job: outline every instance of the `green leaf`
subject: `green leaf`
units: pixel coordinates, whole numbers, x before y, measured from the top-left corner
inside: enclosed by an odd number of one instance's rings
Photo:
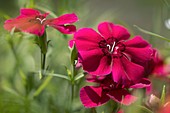
[[[84,78],[84,74],[82,73],[78,73],[80,74],[76,75],[75,80],[76,81],[82,78],[83,76]]]
[[[71,70],[70,70],[65,66],[64,66],[66,70],[67,74],[70,79],[68,80],[72,79],[72,75]]]
[[[79,59],[77,58],[78,56],[77,55],[78,53],[76,48],[74,44],[72,51],[71,52],[71,63],[74,67],[75,63],[75,60]]]
[[[139,107],[142,111],[142,113],[154,113],[152,111],[144,106],[139,105],[136,107]]]
[[[165,104],[165,99],[166,93],[165,89],[166,91],[166,86],[164,85],[162,90],[161,99],[161,105]]]
[[[39,87],[34,93],[33,95],[34,97],[39,95],[46,87],[52,78],[54,76],[47,76],[46,78]]]
[[[58,77],[63,79],[70,80],[69,77],[61,74],[57,74],[49,73],[44,73],[50,76]]]
[[[170,42],[170,39],[164,37],[158,34],[145,30],[135,25],[133,26],[135,27],[140,31],[146,34],[154,36],[166,41]]]

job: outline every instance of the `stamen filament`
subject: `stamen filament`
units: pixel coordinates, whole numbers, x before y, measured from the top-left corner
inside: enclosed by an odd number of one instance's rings
[[[46,19],[46,18],[43,19],[39,18],[35,18],[40,21],[41,25]]]
[[[116,42],[114,40],[113,46],[112,44],[112,48],[110,44],[105,45],[108,47],[110,53],[112,53],[114,50]]]

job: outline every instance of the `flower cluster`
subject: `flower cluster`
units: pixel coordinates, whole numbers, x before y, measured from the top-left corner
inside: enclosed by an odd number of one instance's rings
[[[131,103],[136,99],[125,89],[132,88],[142,88],[150,86],[150,82],[144,78],[146,75],[148,64],[153,59],[153,55],[154,51],[150,44],[146,41],[140,36],[136,36],[130,40],[130,35],[127,29],[122,26],[118,25],[108,22],[103,22],[98,25],[98,29],[99,33],[94,30],[90,28],[83,28],[77,31],[74,35],[74,41],[79,54],[79,58],[81,62],[83,69],[88,73],[93,76],[95,76],[93,81],[97,82],[100,86],[86,86],[81,89],[80,94],[80,98],[85,107],[95,107],[103,104],[109,100],[110,98],[116,101],[126,105]],[[96,77],[103,77],[105,78],[98,81],[96,81]]]
[[[140,36],[136,36],[129,40],[130,34],[126,28],[120,25],[114,24],[110,22],[103,22],[98,25],[98,32],[97,32],[91,28],[82,28],[77,31],[75,26],[71,24],[78,21],[78,17],[74,13],[62,15],[57,18],[47,19],[48,13],[42,14],[38,11],[33,9],[27,9],[25,8],[20,10],[20,15],[16,18],[5,21],[4,28],[10,32],[13,28],[15,32],[16,31],[20,31],[29,33],[34,34],[38,36],[43,36],[44,33],[47,26],[51,26],[59,31],[64,34],[74,33],[74,39],[70,43],[71,48],[74,43],[78,51],[78,63],[77,67],[83,66],[84,71],[88,72],[87,81],[95,83],[95,86],[86,86],[80,89],[80,99],[84,106],[90,108],[99,106],[104,104],[111,99],[121,104],[128,105],[134,102],[138,98],[132,95],[132,90],[130,91],[129,89],[147,88],[150,87],[151,83],[146,77],[152,73],[159,73],[157,72],[166,73],[163,69],[163,61],[157,57],[157,51],[151,47],[149,43]]]

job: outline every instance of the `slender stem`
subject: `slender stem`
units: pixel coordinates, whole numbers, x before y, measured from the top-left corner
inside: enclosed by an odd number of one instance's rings
[[[46,54],[41,53],[41,66],[42,76],[42,80],[45,76],[44,71],[45,71],[45,67],[46,59]]]
[[[72,70],[72,74],[71,87],[71,102],[73,102],[74,96],[74,89],[75,85],[74,87],[75,81],[75,79],[74,78],[76,74],[75,65],[73,65]]]
[[[96,109],[94,108],[92,108],[92,113],[97,113]]]
[[[74,84],[72,82],[71,89],[71,104],[73,102],[74,96]]]

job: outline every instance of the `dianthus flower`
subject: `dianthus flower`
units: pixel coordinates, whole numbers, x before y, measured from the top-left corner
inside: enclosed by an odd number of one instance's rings
[[[4,26],[5,29],[9,31],[11,31],[14,27],[15,29],[15,31],[19,31],[26,32],[40,36],[42,36],[44,34],[45,28],[46,26],[50,26],[56,29],[62,33],[67,34],[68,34],[72,33],[76,31],[76,27],[74,25],[70,25],[73,23],[77,21],[78,21],[78,17],[73,13],[71,14],[67,14],[60,16],[57,18],[48,19],[45,17],[47,17],[49,13],[42,14],[38,11],[33,9],[26,8],[22,8],[20,11],[20,15],[17,17],[13,19],[6,20]]]
[[[87,81],[96,83],[99,85],[93,86],[86,86],[82,88],[81,87],[80,94],[80,99],[82,103],[85,107],[90,108],[100,106],[104,104],[111,99],[115,101],[125,105],[129,105],[134,102],[137,98],[136,96],[131,95],[129,91],[126,89],[131,88],[140,88],[149,87],[150,85],[150,81],[144,78],[142,78],[139,82],[135,83],[129,83],[128,85],[124,85],[114,82],[111,76],[112,75],[102,76],[95,76],[89,75],[91,76],[87,78]]]
[[[75,33],[74,38],[75,44],[81,59],[82,65],[84,70],[93,75],[107,75],[111,73],[112,73],[112,77],[115,82],[120,82],[124,84],[128,83],[128,81],[133,81],[135,82],[143,78],[144,74],[144,69],[143,65],[151,59],[152,54],[152,50],[151,45],[140,36],[136,36],[130,40],[126,40],[130,37],[130,35],[127,29],[122,26],[113,24],[114,23],[107,22],[103,22],[98,25],[98,30],[101,34],[98,33],[94,30],[90,28],[83,28],[79,30]]]

